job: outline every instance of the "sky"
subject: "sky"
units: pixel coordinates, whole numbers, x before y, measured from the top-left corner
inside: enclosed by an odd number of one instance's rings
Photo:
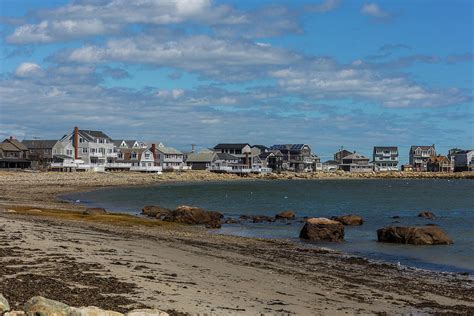
[[[438,152],[444,154],[451,148],[474,148],[473,63],[473,2],[469,0],[430,1],[426,0],[372,1],[342,0],[298,1],[126,0],[1,0],[0,5],[0,137],[57,139],[77,126],[83,129],[101,130],[114,139],[135,139],[160,142],[187,151],[194,143],[199,148],[211,147],[220,142],[246,142],[253,144],[307,143],[325,162],[342,146],[370,156],[375,145],[399,146],[402,161],[408,160],[408,148],[412,145],[436,145]]]

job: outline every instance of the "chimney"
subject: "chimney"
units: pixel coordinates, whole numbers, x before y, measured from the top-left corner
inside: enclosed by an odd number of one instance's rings
[[[151,146],[151,150],[153,155],[154,160],[156,160],[156,144],[153,143]]]
[[[73,140],[74,150],[74,156],[76,160],[79,159],[78,154],[78,146],[79,140],[78,131],[78,127],[75,127],[74,130],[74,136]]]
[[[12,140],[15,138],[12,136],[10,136],[9,139]]]

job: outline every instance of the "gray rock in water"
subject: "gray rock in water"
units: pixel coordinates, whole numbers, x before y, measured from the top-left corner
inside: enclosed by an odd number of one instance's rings
[[[63,303],[45,298],[40,296],[35,296],[26,302],[24,306],[24,310],[28,316],[48,316],[52,315],[59,316],[68,316],[67,311],[69,306]]]
[[[107,211],[103,208],[88,208],[82,213],[85,215],[102,215],[107,214]]]
[[[0,315],[4,315],[2,314],[10,310],[9,302],[7,300],[1,293],[0,296]]]
[[[331,220],[334,220],[340,222],[344,225],[355,226],[362,225],[363,223],[363,219],[361,216],[357,215],[351,215],[353,214],[349,215],[337,216],[331,217]]]
[[[133,310],[127,313],[126,316],[169,316],[169,314],[160,310],[156,309],[135,309],[137,310]]]
[[[377,230],[378,242],[395,243],[405,244],[422,245],[448,245],[454,243],[449,237],[440,227],[434,226],[397,227],[392,226]]]
[[[318,241],[325,241],[338,242],[344,240],[344,228],[343,224],[337,221],[332,220],[325,218],[309,218],[306,222],[300,233],[300,238],[309,240]]]

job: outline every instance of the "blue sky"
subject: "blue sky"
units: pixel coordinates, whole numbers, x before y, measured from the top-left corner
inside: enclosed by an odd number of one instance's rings
[[[437,1],[357,1],[353,0],[289,1],[145,0],[138,2],[121,0],[34,1],[6,0],[0,3],[1,68],[0,103],[0,137],[15,136],[19,138],[59,138],[77,125],[85,129],[100,129],[114,138],[136,138],[148,141],[157,140],[181,149],[189,149],[192,143],[207,147],[219,142],[246,142],[270,145],[276,143],[307,143],[326,161],[340,146],[370,155],[374,145],[397,145],[405,157],[411,144],[436,144],[441,154],[453,147],[474,148],[473,65],[473,2],[465,0]]]

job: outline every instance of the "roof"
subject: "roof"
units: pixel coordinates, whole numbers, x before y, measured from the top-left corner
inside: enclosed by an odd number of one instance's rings
[[[411,146],[410,150],[412,151],[418,149],[416,148],[421,148],[423,150],[427,150],[435,147],[434,145],[428,146],[418,146],[412,145],[414,146]]]
[[[220,143],[213,148],[215,149],[241,149],[245,147],[246,146],[251,146],[247,143]]]
[[[449,163],[449,159],[445,156],[437,155],[439,156],[431,156],[429,159],[429,161],[433,163],[437,163],[445,161],[448,161]]]
[[[264,145],[254,145],[251,147],[253,147],[257,148],[261,150],[261,152],[264,152],[269,148]]]
[[[85,130],[79,130],[78,132],[88,140],[90,141],[95,139],[98,138],[102,138],[107,139],[111,141],[111,138],[101,131]]]
[[[194,153],[189,154],[187,159],[186,162],[212,162],[216,154],[213,152],[208,151],[204,152]]]
[[[365,159],[369,160],[370,159],[358,153],[354,153],[352,154],[351,154],[342,158],[345,160],[350,159]]]
[[[338,165],[339,163],[337,161],[333,160],[328,160],[322,164],[327,165]]]
[[[156,150],[164,154],[174,154],[181,155],[184,154],[180,151],[174,148],[170,147],[162,146],[158,146],[157,148],[156,146]]]
[[[374,146],[374,150],[380,149],[389,150],[398,150],[398,147],[396,146]]]
[[[280,150],[300,151],[304,146],[308,146],[305,144],[277,144],[272,146],[268,149],[273,150]]]
[[[57,142],[57,140],[46,140],[36,139],[34,140],[23,140],[22,143],[29,149],[43,149],[48,148],[46,149],[53,148],[53,147]]]
[[[239,158],[228,153],[215,153],[217,154],[217,158],[220,160],[239,160]]]
[[[14,138],[8,138],[10,139],[6,139],[0,144],[2,149],[6,151],[27,151],[28,149],[26,146]]]

